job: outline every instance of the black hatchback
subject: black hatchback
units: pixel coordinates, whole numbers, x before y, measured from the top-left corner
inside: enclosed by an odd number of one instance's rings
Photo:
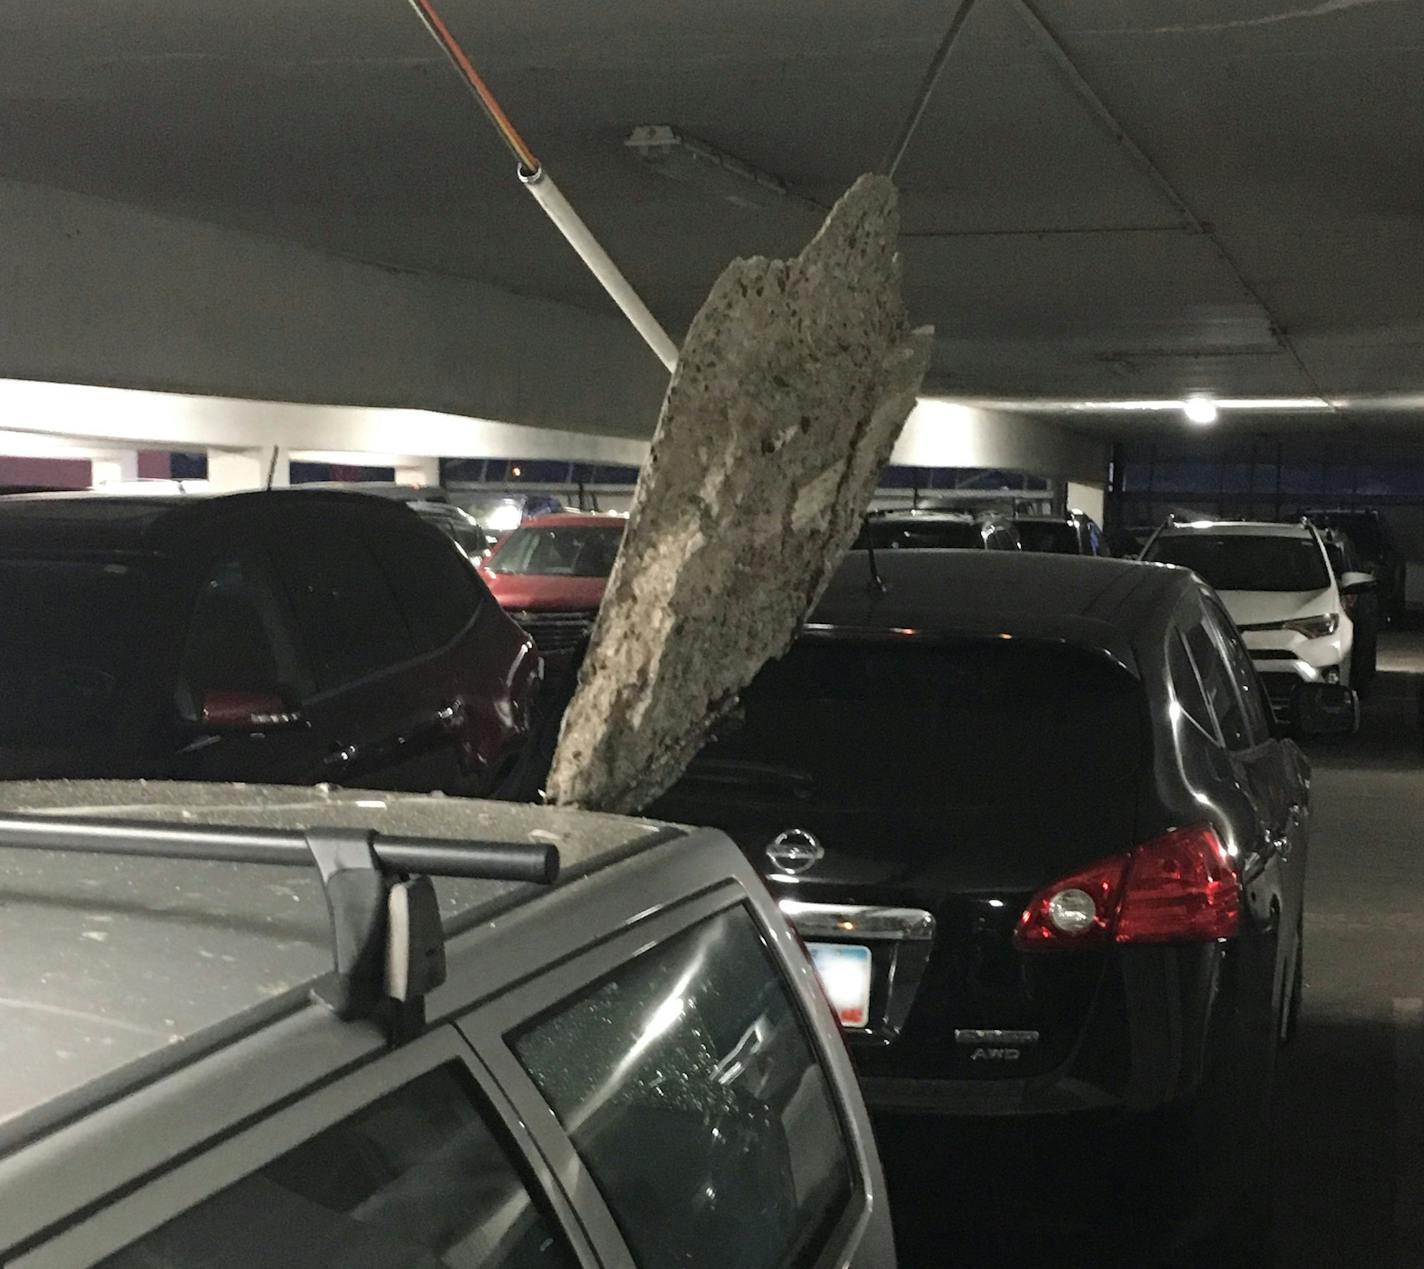
[[[884,1110],[978,1117],[1037,1117],[1109,1134],[1097,1158],[1130,1159],[1129,1140],[1150,1152],[1182,1147],[1205,1183],[1246,1186],[1247,1160],[1262,1143],[1275,1049],[1289,1035],[1301,996],[1309,765],[1297,746],[1277,733],[1249,657],[1215,594],[1186,570],[1101,560],[964,551],[881,552],[876,586],[864,552],[850,555],[791,652],[761,673],[725,726],[655,813],[728,830],[754,862],[809,945],[847,1033],[870,1105]],[[1065,1173],[1089,1162],[1075,1150],[1062,1160]],[[1305,708],[1335,705],[1325,690]]]
[[[113,777],[364,785],[371,788],[481,795],[533,795],[532,751],[527,744],[541,671],[531,640],[501,612],[460,547],[399,504],[357,494],[274,491],[207,498],[37,495],[0,500],[0,779]]]

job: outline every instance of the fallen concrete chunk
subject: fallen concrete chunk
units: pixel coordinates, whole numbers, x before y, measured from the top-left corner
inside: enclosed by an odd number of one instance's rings
[[[920,385],[931,352],[929,331],[910,331],[900,291],[897,198],[891,181],[867,175],[836,204],[818,234],[795,260],[739,259],[726,268],[691,326],[670,386],[576,693],[566,715],[548,783],[550,801],[609,811],[635,812],[675,782],[710,730],[766,661],[783,653],[851,541]]]

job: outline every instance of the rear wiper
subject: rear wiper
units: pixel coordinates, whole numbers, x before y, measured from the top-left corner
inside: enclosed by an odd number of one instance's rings
[[[690,763],[683,780],[730,787],[772,789],[804,798],[811,796],[815,782],[809,773],[788,766],[738,759],[699,758]]]

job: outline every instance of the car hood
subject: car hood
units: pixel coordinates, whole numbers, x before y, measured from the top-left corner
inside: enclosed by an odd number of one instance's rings
[[[1331,587],[1322,590],[1299,592],[1227,591],[1220,592],[1220,597],[1237,627],[1243,627],[1276,621],[1283,621],[1338,611],[1339,604]]]
[[[545,576],[484,572],[485,581],[499,604],[507,610],[595,610],[600,606],[608,579],[599,577]]]

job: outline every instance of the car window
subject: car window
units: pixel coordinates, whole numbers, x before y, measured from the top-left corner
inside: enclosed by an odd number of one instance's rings
[[[299,695],[307,686],[292,639],[279,612],[269,574],[254,558],[230,557],[219,562],[210,572],[198,590],[181,661],[177,695],[178,710],[185,717],[198,717],[204,695],[210,691],[247,691]]]
[[[1224,612],[1209,604],[1207,608],[1207,617],[1221,646],[1224,650],[1240,700],[1248,743],[1261,744],[1271,736],[1268,712],[1270,708],[1249,654],[1234,626]]]
[[[597,1184],[640,1267],[769,1269],[805,1263],[819,1252],[851,1196],[851,1170],[828,1082],[805,1036],[801,1020],[745,908],[720,914],[639,956],[591,990],[560,1006],[512,1039],[517,1057],[554,1110]]]
[[[1323,590],[1329,586],[1331,580],[1327,562],[1314,537],[1194,531],[1159,534],[1144,559],[1187,567],[1218,591],[1244,590],[1288,593]]]
[[[442,647],[458,636],[474,617],[487,593],[470,563],[453,540],[437,529],[429,529],[418,521],[411,524],[409,532],[390,532],[368,540],[401,604],[407,623],[427,648]]]
[[[498,552],[490,558],[487,566],[492,572],[523,575],[604,578],[611,573],[624,532],[624,524],[619,522],[611,525],[583,525],[527,526],[516,530]]]
[[[940,520],[927,519],[919,521],[901,522],[872,519],[866,522],[851,549],[864,549],[871,547],[877,550],[910,549],[977,549],[986,546],[981,526],[970,521]]]
[[[1198,621],[1188,628],[1186,639],[1207,703],[1224,743],[1230,749],[1243,749],[1251,746],[1252,740],[1241,702],[1229,667],[1205,625]]]
[[[1203,731],[1211,738],[1218,739],[1212,715],[1208,708],[1201,684],[1187,648],[1185,637],[1180,631],[1174,630],[1169,637],[1168,655],[1171,680],[1175,699],[1185,714]]]
[[[346,524],[303,519],[296,524],[291,539],[282,545],[280,571],[320,688],[326,691],[411,658],[415,650],[412,635],[384,573],[359,536]]]
[[[1076,527],[1069,522],[1021,521],[1015,525],[1023,549],[1031,552],[1073,554],[1078,553],[1078,540]]]
[[[348,1117],[99,1263],[101,1269],[245,1269],[255,1266],[299,1266],[303,1269],[441,1269],[564,1269],[578,1264],[572,1251],[536,1201],[487,1123],[463,1071],[453,1065],[433,1070]]]
[[[141,569],[123,562],[9,558],[0,560],[0,592],[5,610],[0,622],[0,746],[22,749],[48,747],[67,749],[108,737],[119,720],[126,694],[142,690],[141,655],[145,644],[155,637],[160,620],[159,587]]]

